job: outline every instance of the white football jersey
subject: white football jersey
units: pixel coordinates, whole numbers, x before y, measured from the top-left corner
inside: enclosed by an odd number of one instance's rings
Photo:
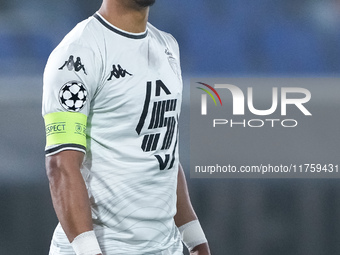
[[[181,106],[182,86],[178,44],[172,36],[157,29],[148,23],[145,33],[130,33],[120,30],[109,23],[97,12],[95,15],[80,23],[66,36],[49,57],[44,74],[43,105],[42,111],[45,119],[47,140],[46,155],[52,155],[63,150],[78,150],[86,153],[81,171],[88,189],[95,231],[103,254],[122,254],[137,255],[146,254],[169,255],[182,254],[182,246],[179,233],[173,218],[176,212],[176,196],[178,165],[178,120]],[[58,225],[53,237],[50,254],[74,254],[62,228]]]

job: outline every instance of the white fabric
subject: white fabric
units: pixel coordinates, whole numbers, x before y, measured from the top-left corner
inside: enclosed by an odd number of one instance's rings
[[[208,242],[207,241],[207,240],[204,233],[198,220],[194,220],[194,221],[189,222],[179,227],[179,232],[180,230],[182,240],[190,252],[195,246],[196,246],[200,244]]]
[[[79,235],[73,240],[71,244],[76,254],[77,255],[95,255],[100,254],[102,253],[99,245],[94,231],[89,231],[83,233]]]
[[[64,84],[70,81],[81,82],[87,89],[87,102],[79,112],[88,116],[86,133],[87,137],[87,148],[81,171],[88,189],[95,231],[101,248],[104,254],[159,254],[168,249],[172,255],[182,254],[182,246],[179,233],[173,219],[176,212],[176,195],[178,164],[178,122],[182,98],[182,81],[181,77],[178,45],[172,36],[159,30],[148,23],[146,34],[135,34],[113,31],[117,29],[103,21],[103,17],[97,16],[88,19],[78,24],[63,40],[50,56],[44,72],[43,115],[54,112],[66,111],[60,103],[59,94]],[[57,227],[53,237],[52,245],[59,255],[72,255],[72,251],[62,227]],[[75,62],[79,57],[77,66],[69,60],[72,55]]]

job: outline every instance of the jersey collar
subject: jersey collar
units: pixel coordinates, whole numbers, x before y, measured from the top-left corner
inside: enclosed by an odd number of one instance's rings
[[[142,39],[146,37],[148,32],[148,30],[142,33],[130,33],[122,30],[114,26],[107,21],[97,12],[93,15],[102,25],[114,32],[118,34],[126,37],[132,39]]]

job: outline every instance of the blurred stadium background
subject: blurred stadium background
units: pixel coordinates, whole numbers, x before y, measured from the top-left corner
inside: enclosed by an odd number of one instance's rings
[[[189,78],[200,76],[226,77],[231,76],[339,76],[340,62],[340,1],[336,0],[258,0],[248,1],[216,0],[212,1],[196,0],[180,0],[164,1],[158,0],[150,13],[150,21],[159,28],[174,34],[180,45],[185,88],[182,121],[182,142],[181,154],[184,167],[188,168],[189,143],[188,138]],[[44,128],[41,113],[42,73],[49,53],[75,24],[93,14],[100,5],[101,0],[61,0],[57,1],[35,0],[0,0],[0,195],[0,254],[21,254],[34,255],[47,254],[52,233],[57,221],[51,204],[44,166]],[[233,254],[252,255],[282,254],[315,255],[340,254],[340,189],[339,180],[225,180],[188,179],[193,202],[209,240],[213,255]]]

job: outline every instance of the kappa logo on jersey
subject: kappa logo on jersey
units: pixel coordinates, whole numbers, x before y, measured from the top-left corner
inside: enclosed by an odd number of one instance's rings
[[[81,110],[85,104],[87,100],[87,92],[86,88],[83,83],[82,83],[78,81],[70,81],[63,85],[59,92],[59,101],[63,108],[67,110],[68,111],[72,111],[77,112]]]
[[[70,71],[75,70],[76,72],[80,72],[78,71],[83,70],[84,74],[87,75],[85,68],[85,67],[81,62],[81,61],[80,57],[77,57],[75,62],[74,60],[74,56],[72,55],[70,55],[69,59],[65,61],[65,62],[59,69],[59,70],[63,70],[65,66]]]
[[[172,57],[172,53],[170,52],[168,48],[165,49],[165,54],[171,57]]]
[[[176,60],[173,55],[169,50],[167,47],[165,50],[165,54],[167,55],[169,63],[173,71],[177,76],[180,80],[181,79],[180,76],[179,67]]]
[[[116,65],[113,65],[112,68],[113,68],[110,74],[110,77],[106,80],[108,81],[112,80],[112,78],[113,76],[118,79],[121,77],[125,78],[126,74],[132,76],[132,74],[127,71],[125,70],[127,69],[123,69],[118,63],[117,68]]]
[[[173,150],[171,153],[167,153],[163,155],[154,155],[158,161],[160,170],[168,169],[172,169],[175,159],[175,155],[177,144],[177,133],[176,129],[178,121],[178,117],[175,113],[177,105],[177,99],[171,98],[171,92],[161,80],[156,80],[155,101],[153,102],[150,121],[147,127],[150,130],[162,128],[166,128],[165,134],[161,142],[161,133],[159,132],[144,135],[141,147],[144,152],[154,151],[159,148],[162,150],[167,151],[170,147],[175,137],[175,142]],[[152,94],[152,82],[148,80],[146,88],[146,97],[142,113],[135,131],[140,134],[145,124],[149,112],[149,108]],[[170,99],[156,101],[161,95],[162,91]]]

